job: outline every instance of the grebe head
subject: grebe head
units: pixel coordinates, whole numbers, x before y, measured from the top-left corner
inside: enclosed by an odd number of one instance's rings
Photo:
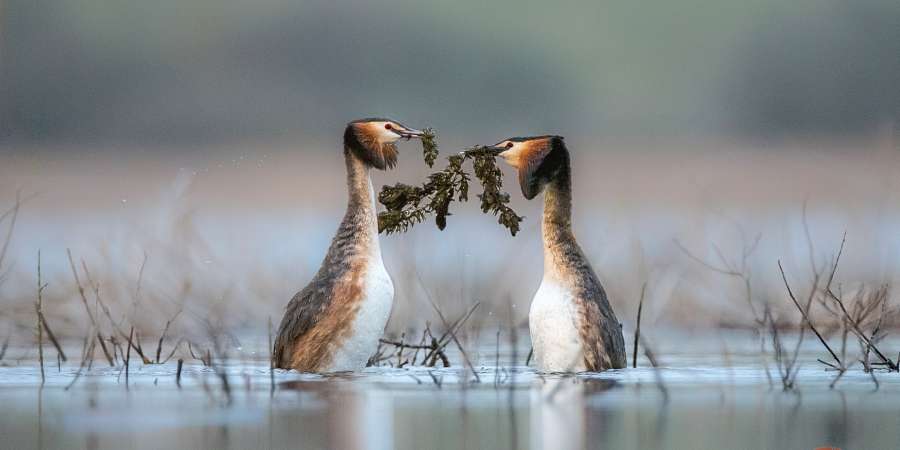
[[[422,138],[424,132],[414,129],[393,120],[382,118],[367,118],[353,121],[347,124],[344,135],[344,144],[359,158],[369,166],[382,170],[392,168],[396,165],[398,152],[395,143],[400,139]]]
[[[566,154],[563,137],[554,135],[545,135],[529,137],[517,137],[509,138],[489,147],[496,155],[501,157],[518,171],[518,176],[522,192],[526,199],[532,199],[540,193],[548,182],[553,178],[561,167]]]

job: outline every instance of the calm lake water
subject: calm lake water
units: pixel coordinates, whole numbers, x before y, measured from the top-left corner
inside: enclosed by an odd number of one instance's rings
[[[803,344],[796,392],[783,392],[774,366],[770,366],[774,384],[770,386],[755,339],[748,334],[673,334],[655,338],[662,369],[655,370],[641,357],[636,368],[573,376],[543,375],[524,365],[524,351],[484,343],[470,353],[480,382],[465,368],[371,368],[353,375],[318,376],[275,370],[273,387],[264,352],[237,347],[223,366],[230,390],[227,395],[216,372],[195,360],[185,361],[180,387],[175,383],[176,362],[159,365],[131,364],[127,386],[124,373],[96,361],[92,369],[67,390],[79,366],[71,362],[57,369],[54,351],[45,352],[54,360],[46,366],[47,381],[41,389],[39,368],[32,359],[5,359],[0,365],[0,400],[5,406],[0,425],[0,447],[13,449],[54,448],[120,449],[191,448],[413,449],[596,448],[633,449],[671,448],[810,449],[827,446],[848,449],[900,449],[900,374],[877,372],[878,387],[858,366],[844,376],[834,389],[828,388],[835,374],[814,361],[823,354],[813,341]],[[897,349],[898,341],[889,341],[883,347]],[[450,361],[463,361],[455,352]]]

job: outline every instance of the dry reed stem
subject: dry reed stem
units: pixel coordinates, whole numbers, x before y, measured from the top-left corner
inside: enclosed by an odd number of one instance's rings
[[[60,357],[63,362],[67,361],[67,357],[64,352],[55,335],[49,326],[46,317],[41,311],[40,317],[43,327],[47,334],[47,336],[51,343],[53,344],[57,351],[58,356]]]
[[[454,332],[446,320],[442,312],[438,306],[429,295],[429,301],[435,310],[445,327],[448,327],[452,339],[460,351],[467,366],[474,376],[477,383],[480,383],[480,377],[476,371],[467,353],[457,338],[455,330]],[[480,302],[476,302],[476,306],[481,303]]]
[[[449,324],[439,307],[434,300],[430,293],[425,287],[420,274],[416,270],[416,276],[420,286],[428,299],[430,304],[435,310],[444,326],[447,330],[444,335],[449,335],[460,351],[467,366],[472,372],[475,377],[476,382],[480,383],[480,377],[476,371],[467,353],[459,341],[453,326]],[[475,302],[468,312],[456,324],[460,324],[469,318],[474,311],[480,304],[480,302]]]
[[[415,349],[412,358],[397,362],[401,367],[408,364],[415,365],[418,358],[419,350],[427,350],[421,362],[428,367],[435,367],[439,359],[444,367],[452,367],[444,349],[451,341],[451,332],[460,329],[472,315],[481,303],[476,303],[469,308],[464,315],[455,320],[447,331],[436,339],[431,332],[430,323],[426,321],[426,325],[418,345],[384,338],[379,339],[379,344],[375,354],[367,361],[367,367],[377,365],[384,361],[388,361],[393,358],[393,354],[384,356],[384,345],[389,345],[403,349]],[[430,339],[430,344],[425,343]]]
[[[396,367],[401,368],[407,365],[415,365],[418,358],[418,354],[420,350],[426,350],[430,351],[422,358],[422,363],[429,367],[434,367],[439,358],[445,368],[451,366],[448,358],[443,348],[449,343],[449,340],[441,344],[439,340],[432,338],[430,344],[424,344],[430,334],[430,330],[427,326],[422,334],[421,343],[417,344],[408,343],[404,341],[404,334],[399,341],[383,338],[379,339],[379,350],[376,354],[370,361],[373,365],[391,359],[394,355],[383,356],[382,345],[389,345],[398,349],[396,356],[398,360]],[[415,350],[412,357],[402,359],[402,351],[405,349]]]
[[[161,361],[157,361],[156,364],[164,364],[168,362],[175,354],[180,346],[184,341],[184,338],[179,338],[179,339],[176,343],[172,348],[169,354]]]
[[[859,324],[855,321],[847,310],[842,300],[829,289],[827,293],[839,306],[844,315],[847,319],[853,333],[874,352],[891,371],[898,371],[898,364],[886,357],[875,344],[872,340],[866,337],[864,332],[859,328]]]
[[[179,389],[181,388],[181,377],[183,365],[183,359],[178,359],[177,363],[176,380],[176,384]]]
[[[41,273],[41,254],[38,250],[37,269],[37,300],[35,305],[37,322],[36,324],[38,335],[38,348],[41,377],[41,385],[43,386],[45,382],[44,357],[43,352],[43,333],[42,310],[42,293],[47,284],[42,284]]]
[[[440,355],[442,359],[446,359],[446,355],[443,355],[443,350],[450,341],[450,337],[457,331],[467,322],[474,312],[480,305],[480,302],[476,302],[467,310],[465,314],[455,321],[441,336],[437,341],[437,344],[431,352],[425,356],[427,360],[430,357],[433,361]],[[449,362],[444,365],[449,368]],[[440,354],[436,350],[441,349]]]
[[[841,360],[813,324],[809,316],[809,308],[811,305],[811,300],[816,288],[814,285],[810,299],[805,310],[799,303],[791,289],[786,277],[785,273],[780,260],[779,259],[778,265],[784,284],[791,300],[801,314],[803,321],[817,337],[822,345],[824,346],[834,359],[838,366],[839,367],[843,367]],[[829,280],[829,284],[833,278],[833,271],[832,276]]]
[[[41,329],[45,330],[49,340],[54,346],[57,352],[58,358],[63,361],[67,361],[67,358],[56,337],[49,325],[45,315],[43,313],[42,293],[48,284],[46,283],[42,283],[41,266],[41,252],[38,250],[38,264],[37,268],[38,286],[38,302],[36,305],[36,312],[38,319],[38,330],[40,346],[41,348],[40,353],[42,354],[42,337]]]
[[[637,315],[633,346],[633,368],[637,368],[637,357],[638,345],[640,338],[640,328],[643,302],[645,297],[646,281],[642,286],[641,294],[639,304]]]
[[[134,328],[135,327],[131,326],[129,334],[128,342],[128,346],[126,350],[126,356],[124,364],[125,370],[126,385],[126,389],[128,389],[129,383],[130,359],[130,353],[132,345],[132,340],[134,336]]]
[[[156,352],[156,359],[155,363],[160,364],[161,352],[163,343],[170,326],[178,317],[184,308],[180,308],[166,323],[163,331],[158,341],[158,344]],[[177,349],[177,343],[175,347]],[[174,354],[174,348],[173,351]]]
[[[93,313],[89,307],[86,294],[78,274],[71,251],[69,248],[66,249],[71,270],[81,299],[86,312],[96,333],[96,338],[99,343],[104,354],[111,368],[115,366],[114,360],[110,355],[105,345],[103,337],[99,326]]]
[[[113,318],[110,309],[102,299],[100,295],[100,286],[99,282],[95,282],[90,273],[85,261],[82,258],[81,263],[86,279],[94,294],[97,304],[104,313],[114,331],[118,332],[124,340],[126,336],[124,331],[120,326]],[[152,362],[144,353],[142,348],[140,334],[137,330],[133,340],[130,340],[130,344],[141,359],[144,364],[151,364]]]
[[[190,340],[188,341],[189,353],[193,359],[200,361],[204,366],[210,366],[210,361],[208,361],[209,353],[208,349],[206,357],[202,355],[198,357],[193,351],[192,346],[193,346],[191,341]]]

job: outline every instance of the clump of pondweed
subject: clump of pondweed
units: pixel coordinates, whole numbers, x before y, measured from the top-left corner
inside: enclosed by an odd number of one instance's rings
[[[449,206],[452,201],[467,201],[470,177],[462,168],[463,162],[472,158],[475,176],[483,186],[483,192],[479,196],[482,212],[498,216],[498,222],[509,230],[513,236],[520,230],[519,224],[524,219],[508,206],[510,195],[502,190],[502,173],[495,163],[495,155],[487,146],[476,146],[465,151],[448,157],[448,164],[445,169],[431,174],[422,186],[414,186],[398,183],[393,186],[384,186],[378,196],[379,202],[388,209],[378,215],[379,231],[390,233],[407,231],[411,226],[424,221],[428,214],[434,214],[437,227],[442,231],[446,226],[446,217],[450,215]],[[437,155],[437,147],[434,141],[434,136],[429,128],[423,141],[426,164],[432,165]]]
[[[439,152],[435,139],[435,135],[432,128],[424,128],[421,140],[423,148],[423,158],[429,168],[433,166],[438,156]]]
[[[483,146],[469,149],[465,154],[475,153],[473,164],[475,175],[483,187],[483,193],[479,195],[481,202],[481,209],[483,213],[490,213],[498,217],[498,223],[509,229],[513,237],[519,230],[519,225],[523,217],[516,214],[512,208],[508,206],[510,195],[502,189],[502,172],[496,164],[495,154]]]
[[[467,201],[470,176],[461,168],[466,156],[462,154],[449,156],[447,167],[428,176],[428,181],[421,186],[413,186],[402,183],[398,183],[393,186],[384,186],[379,194],[378,199],[388,210],[378,214],[379,224],[379,232],[385,232],[390,233],[407,231],[409,227],[421,222],[430,214],[434,214],[436,223],[439,229],[443,230],[446,225],[446,217],[449,213],[449,204],[455,199],[459,201]]]

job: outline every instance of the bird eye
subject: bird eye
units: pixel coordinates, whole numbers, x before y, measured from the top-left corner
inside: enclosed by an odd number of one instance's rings
[[[508,142],[505,147],[508,149],[513,147],[514,144],[512,142]]]
[[[393,128],[393,126],[389,123],[387,123],[384,125],[385,129],[390,130],[394,129]]]

